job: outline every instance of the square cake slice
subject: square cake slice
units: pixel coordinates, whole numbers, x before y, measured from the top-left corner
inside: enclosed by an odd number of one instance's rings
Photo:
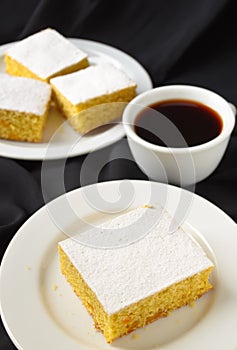
[[[57,77],[50,80],[53,90],[54,97],[63,113],[70,123],[79,133],[84,134],[97,127],[108,123],[115,120],[120,117],[125,106],[136,94],[136,83],[131,80],[123,71],[108,63],[104,63],[81,70],[77,72],[60,77]]]
[[[0,74],[0,138],[22,141],[37,142],[41,140],[43,131],[46,121],[50,104],[51,96],[51,88],[49,84],[36,80],[28,78],[16,77],[10,76],[6,74]]]
[[[70,238],[60,242],[58,246],[61,271],[71,285],[74,291],[81,299],[88,312],[93,316],[96,328],[104,334],[105,339],[109,343],[120,337],[161,317],[167,316],[171,311],[193,302],[211,289],[212,285],[209,281],[209,276],[214,266],[198,243],[186,232],[181,227],[171,234],[169,230],[172,219],[168,212],[164,210],[162,215],[152,227],[148,234],[137,240],[126,245],[108,248],[88,245],[83,239],[84,232],[77,238]],[[136,232],[142,232],[141,217],[151,210],[157,210],[154,208],[139,208],[117,217],[107,224],[106,229],[114,229],[111,233],[116,235],[116,229],[127,228]],[[94,235],[103,235],[107,233],[103,229],[94,229]]]
[[[30,36],[18,42],[9,49],[5,54],[6,71],[8,74],[38,79],[48,82],[50,78],[61,75],[73,72],[88,66],[87,54],[85,53],[74,45],[67,39],[55,30],[48,28]]]

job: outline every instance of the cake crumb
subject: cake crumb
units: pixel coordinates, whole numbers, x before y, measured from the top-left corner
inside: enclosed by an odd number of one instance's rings
[[[58,288],[59,287],[55,284],[54,283],[53,289],[55,292]]]
[[[154,206],[150,204],[145,204],[141,207],[146,208],[154,208]]]
[[[27,265],[26,268],[29,272],[31,269],[31,267]]]
[[[139,337],[140,336],[136,333],[134,334],[133,334],[132,338],[134,339],[138,339]]]
[[[191,301],[189,304],[190,307],[194,308],[195,306],[195,301]]]

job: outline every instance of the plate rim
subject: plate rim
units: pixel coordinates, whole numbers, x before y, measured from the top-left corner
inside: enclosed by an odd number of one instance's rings
[[[48,203],[42,207],[38,210],[22,225],[13,238],[10,243],[3,257],[1,265],[0,274],[0,282],[2,282],[2,272],[7,262],[8,255],[15,243],[24,232],[25,227],[31,222],[34,221],[35,217],[41,213],[45,211],[47,214],[47,210],[46,206]],[[215,211],[216,211],[224,217],[224,219],[228,221],[230,225],[233,225],[237,232],[237,226],[233,219],[229,217],[226,213],[214,204],[201,196],[194,193],[194,196],[200,204],[204,203],[209,206]],[[23,350],[14,337],[12,331],[8,328],[7,318],[3,311],[3,306],[0,300],[0,310],[3,323],[11,339],[18,349]],[[113,183],[120,183],[127,180],[117,180],[113,181],[108,181],[97,184],[92,184],[87,187],[92,187],[98,185],[102,187],[113,186]],[[65,196],[74,196],[84,188],[78,188],[73,190],[54,199],[51,203],[58,201]],[[152,182],[159,186],[167,186],[173,193],[173,191],[177,193],[183,191],[190,192],[184,189],[181,189],[175,186]],[[149,181],[141,180],[128,180],[135,183],[139,186],[147,183],[151,183]],[[1,287],[0,290],[1,293]]]
[[[13,159],[38,161],[36,160],[53,160],[67,158],[71,158],[86,154],[95,150],[98,150],[113,144],[125,136],[125,131],[122,124],[120,123],[111,129],[116,128],[117,135],[111,131],[111,137],[104,140],[101,138],[99,146],[94,147],[90,146],[86,150],[82,151],[80,149],[75,148],[68,154],[63,153],[63,150],[60,150],[58,155],[52,152],[45,158],[47,153],[48,143],[42,144],[32,144],[34,147],[30,147],[31,144],[26,142],[22,142],[22,146],[13,144],[15,141],[0,139],[0,156]],[[147,86],[145,91],[153,88],[153,82],[148,72],[137,59],[125,52],[113,46],[107,44],[92,40],[77,38],[71,38],[67,38],[77,45],[88,45],[93,49],[109,55],[113,58],[116,58],[115,55],[120,57],[124,60],[130,62],[134,68],[133,69],[139,70],[139,74],[142,74],[142,78]],[[7,48],[16,43],[16,41],[0,45],[0,58],[2,57]],[[61,143],[59,147],[63,147]]]

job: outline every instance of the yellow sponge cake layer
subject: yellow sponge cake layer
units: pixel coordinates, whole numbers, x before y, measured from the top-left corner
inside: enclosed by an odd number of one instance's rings
[[[43,116],[39,116],[29,113],[19,112],[7,110],[0,110],[0,138],[18,141],[39,142],[41,141],[42,135],[45,125],[47,117],[47,113]]]
[[[47,119],[51,96],[51,89],[49,85],[45,83],[31,79],[9,76],[5,74],[0,74],[0,138],[22,141],[37,142],[41,140],[44,127]]]
[[[72,126],[80,133],[84,134],[97,127],[115,120],[120,117],[127,102],[134,98],[136,94],[136,84],[128,78],[126,74],[110,64],[103,64],[96,66],[92,66],[78,72],[49,80],[53,89],[53,93],[59,107]]]
[[[27,77],[41,80],[48,82],[53,77],[73,72],[86,67],[89,65],[87,57],[87,54],[80,50],[69,41],[56,31],[52,29],[46,29],[20,41],[11,47],[5,54],[6,72],[12,75]]]
[[[168,229],[172,219],[165,211],[158,224],[143,238],[129,245],[110,248],[95,247],[84,245],[80,239],[68,239],[59,243],[59,254],[61,270],[77,295],[79,296],[87,310],[93,317],[97,329],[103,332],[105,339],[109,343],[120,337],[161,317],[168,316],[170,312],[187,304],[191,304],[205,293],[209,291],[212,287],[209,281],[210,274],[214,266],[196,241],[180,228],[171,235]],[[142,229],[139,220],[142,215],[146,215],[146,211],[151,209],[138,208],[111,221],[106,228],[111,229],[126,226],[131,230]],[[93,234],[103,234],[103,229],[95,230]]]

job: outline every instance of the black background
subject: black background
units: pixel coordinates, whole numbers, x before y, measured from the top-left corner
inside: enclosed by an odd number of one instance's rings
[[[206,87],[220,94],[229,101],[237,105],[237,39],[236,2],[225,0],[146,0],[129,1],[93,0],[27,0],[23,1],[1,0],[0,5],[0,44],[18,40],[47,27],[55,28],[66,36],[96,40],[119,48],[136,58],[150,73],[155,86],[177,83],[190,84]],[[7,245],[21,224],[44,203],[41,191],[40,178],[41,162],[21,161],[0,158],[0,260]],[[215,172],[207,179],[197,185],[195,191],[221,208],[235,220],[237,220],[236,196],[237,192],[237,133],[236,127],[223,160]],[[107,157],[108,163],[101,173],[99,181],[127,178],[145,179],[145,175],[138,169],[134,162],[126,160],[110,160],[129,153],[127,142],[123,140],[105,149],[97,152],[96,157]],[[84,157],[76,157],[67,161],[65,175],[65,184],[67,191],[80,186],[78,174]],[[57,173],[58,161],[51,161],[48,171],[49,184],[47,198],[52,199],[62,193],[55,183],[54,173]],[[0,350],[15,349],[2,327],[0,327]],[[95,181],[88,176],[87,183]]]

